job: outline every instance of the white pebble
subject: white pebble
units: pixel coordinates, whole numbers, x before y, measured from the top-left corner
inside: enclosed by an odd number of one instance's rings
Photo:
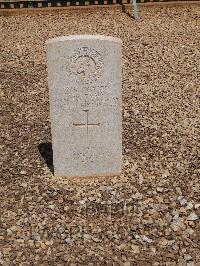
[[[195,212],[191,212],[189,216],[188,215],[188,220],[193,221],[200,219],[199,218]]]

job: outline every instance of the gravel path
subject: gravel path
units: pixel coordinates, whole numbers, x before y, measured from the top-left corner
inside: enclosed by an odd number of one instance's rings
[[[1,129],[0,142],[2,154],[1,166],[0,223],[0,265],[132,265],[140,266],[149,265],[184,266],[200,265],[200,250],[198,244],[200,208],[200,196],[198,160],[199,138],[198,110],[199,106],[198,97],[199,21],[200,8],[196,6],[175,8],[143,8],[140,13],[142,19],[138,22],[131,20],[129,16],[119,11],[103,11],[91,13],[23,15],[15,17],[0,17],[3,36],[1,43],[1,68],[0,72],[1,84]],[[51,141],[45,45],[46,40],[56,35],[85,34],[102,34],[120,37],[123,41],[123,106],[124,110],[123,129],[123,142],[124,168],[121,177],[80,179],[54,178],[52,174]]]

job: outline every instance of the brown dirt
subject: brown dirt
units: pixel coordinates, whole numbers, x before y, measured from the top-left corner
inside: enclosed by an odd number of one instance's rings
[[[1,91],[1,128],[0,143],[1,147],[0,250],[0,265],[142,265],[165,265],[169,266],[182,265],[200,265],[200,251],[198,243],[200,207],[199,170],[199,126],[198,115],[199,103],[198,99],[199,89],[199,7],[195,6],[175,8],[141,9],[140,14],[141,19],[137,22],[119,11],[101,11],[94,13],[51,14],[25,15],[14,17],[0,17],[3,36],[1,43]],[[120,177],[104,178],[54,178],[52,174],[52,158],[47,79],[45,41],[54,36],[85,33],[110,35],[123,38],[123,145],[124,165],[123,172]]]

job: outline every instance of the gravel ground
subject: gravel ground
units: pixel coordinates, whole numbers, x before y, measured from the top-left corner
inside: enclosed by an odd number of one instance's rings
[[[1,156],[0,233],[0,265],[142,265],[191,266],[200,264],[200,250],[198,245],[200,208],[198,169],[199,134],[198,121],[198,95],[199,23],[198,18],[200,8],[192,5],[187,7],[171,8],[143,8],[140,12],[141,19],[137,22],[121,11],[100,11],[92,13],[75,13],[24,15],[0,18],[3,36],[1,43],[1,124],[0,146],[2,152]],[[121,176],[110,178],[54,178],[52,172],[52,160],[46,61],[45,41],[54,36],[85,33],[110,35],[122,38],[123,42],[123,142],[124,167]]]

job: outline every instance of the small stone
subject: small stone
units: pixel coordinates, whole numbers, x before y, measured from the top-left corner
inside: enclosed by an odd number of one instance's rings
[[[24,241],[24,239],[17,239],[16,242],[21,243],[25,242]]]
[[[21,173],[20,174],[24,175],[28,173],[24,170],[23,170],[19,172]]]
[[[178,260],[178,266],[185,266],[185,261],[181,256]]]
[[[102,241],[98,238],[94,237],[93,236],[92,240],[97,243]]]
[[[35,246],[36,248],[40,248],[40,242],[36,241],[38,242],[35,242]]]
[[[86,202],[86,200],[81,200],[78,202],[82,205],[84,205]]]
[[[185,254],[184,258],[187,262],[188,261],[192,260],[192,256],[188,254]]]
[[[131,245],[131,249],[133,250],[133,253],[139,253],[140,251],[140,247],[137,245]]]
[[[159,192],[163,192],[164,189],[161,187],[157,187],[157,191]]]
[[[173,219],[174,221],[178,221],[179,219],[179,212],[177,210],[173,210],[172,215],[173,213]]]
[[[143,183],[144,179],[142,175],[139,175],[138,183],[141,185]]]
[[[190,202],[189,202],[186,207],[187,210],[189,210],[193,208],[193,204]]]
[[[128,160],[127,159],[124,163],[124,166],[128,166],[129,164]]]
[[[137,163],[134,163],[134,164],[131,169],[131,172],[134,173],[138,167]]]
[[[23,182],[19,185],[22,186],[20,187],[27,188],[27,183],[26,182]]]
[[[53,241],[45,241],[45,243],[48,247],[49,246],[53,244]]]
[[[28,243],[30,246],[30,247],[34,247],[34,240],[29,240]]]
[[[12,231],[16,231],[17,227],[15,226],[13,226],[9,229]]]
[[[65,241],[66,244],[70,244],[71,243],[71,239],[70,238],[66,238]]]
[[[194,207],[196,209],[198,209],[200,206],[199,202],[198,204],[195,204]]]
[[[133,197],[131,198],[136,199],[142,199],[143,198],[143,194],[142,194],[138,192],[137,192],[131,196]]]
[[[191,261],[187,263],[186,266],[195,266],[195,263],[192,261]],[[198,265],[197,264],[197,266],[198,266]]]
[[[186,209],[187,208],[181,207],[179,211],[182,213],[186,213]]]
[[[61,225],[58,229],[59,233],[62,234],[65,230],[66,229],[62,226]]]
[[[40,241],[41,239],[40,235],[38,234],[36,234],[33,236],[36,241]]]
[[[21,252],[17,252],[17,257],[22,257],[20,256],[24,253],[20,251]]]
[[[177,201],[181,204],[179,205],[183,206],[187,204],[187,200],[183,197],[185,196],[179,196],[177,199]]]
[[[184,220],[180,218],[172,222],[170,226],[173,231],[176,232],[180,230],[180,229],[185,227],[183,221]]]
[[[91,239],[91,235],[89,234],[84,234],[84,240],[90,240]]]
[[[60,237],[61,239],[65,239],[67,235],[65,234],[61,234]]]
[[[168,240],[164,238],[162,239],[158,242],[158,245],[162,247],[169,246],[173,244],[174,244],[175,240]]]
[[[118,249],[121,250],[125,249],[126,247],[126,245],[124,244],[120,244],[122,245],[118,246]]]
[[[194,227],[194,225],[195,225],[193,221],[188,221],[188,225]]]
[[[128,111],[129,110],[124,110],[124,118],[126,118],[130,117],[130,115]]]
[[[195,212],[191,212],[189,216],[188,217],[189,222],[190,221],[194,221],[199,219],[199,218]]]
[[[192,235],[194,232],[195,231],[190,228],[187,228],[187,231],[189,235]]]
[[[130,262],[126,262],[122,265],[125,266],[131,266],[131,263]]]
[[[42,249],[46,249],[47,245],[46,247],[46,244],[43,242],[40,243]]]
[[[8,254],[11,250],[11,247],[5,247],[7,248],[3,248],[3,252],[4,254]]]
[[[170,261],[171,262],[166,262],[165,266],[177,266],[177,263],[176,262],[172,262]]]
[[[153,240],[148,237],[144,235],[142,235],[141,238],[141,240],[145,242],[150,243],[155,242]]]
[[[90,196],[89,198],[88,196],[88,200],[91,202],[95,200],[95,197]]]
[[[156,248],[152,246],[151,249],[152,253],[155,254],[156,254]]]

